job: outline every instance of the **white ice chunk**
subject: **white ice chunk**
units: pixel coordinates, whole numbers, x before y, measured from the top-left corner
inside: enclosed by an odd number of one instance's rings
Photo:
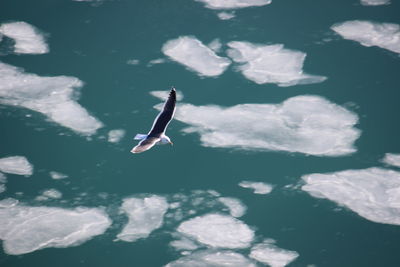
[[[157,229],[162,225],[165,213],[167,212],[169,206],[168,203],[164,197],[156,196],[152,196],[141,198],[128,198],[124,199],[121,209],[128,215],[129,219],[128,223],[123,229],[117,236],[118,239],[123,241],[132,242],[138,240],[136,239],[145,238],[149,236],[151,232]]]
[[[49,173],[52,179],[58,180],[68,178],[68,175],[58,172],[54,171],[50,171],[50,173]]]
[[[391,23],[379,23],[368,21],[363,21],[356,20],[352,21],[347,21],[342,23],[336,24],[330,28],[339,34],[345,39],[352,40],[360,43],[361,45],[369,47],[372,46],[376,46],[392,51],[396,53],[400,53],[400,25]]]
[[[223,20],[227,20],[231,19],[235,17],[235,13],[233,12],[221,12],[217,14],[219,18],[219,19]]]
[[[166,59],[164,58],[157,58],[159,59],[154,59],[149,61],[147,65],[149,67],[150,67],[157,64],[162,64],[166,62]]]
[[[379,168],[370,168],[358,170],[349,170],[326,174],[309,174],[302,177],[306,184],[301,189],[315,197],[328,199],[348,208],[357,213],[361,216],[371,221],[381,223],[400,225],[400,172]]]
[[[236,62],[241,63],[241,64],[238,68],[246,78],[259,84],[274,83],[280,86],[291,86],[299,84],[306,84],[323,82],[327,77],[311,75],[303,73],[303,65],[306,55],[305,53],[297,51],[286,49],[281,44],[271,45],[258,45],[247,42],[234,41],[227,44],[231,48],[227,50],[228,55]]]
[[[6,64],[0,62],[0,104],[24,107],[41,113],[45,115],[53,121],[65,127],[67,127],[81,134],[90,135],[94,134],[98,128],[103,127],[102,123],[88,113],[76,100],[77,96],[77,91],[73,89],[81,87],[83,83],[78,78],[64,76],[48,77],[43,77],[32,74],[25,73],[20,69],[10,65]]]
[[[294,251],[285,250],[277,247],[269,242],[265,242],[256,245],[252,247],[250,257],[258,261],[266,264],[272,267],[283,267],[287,265],[297,258],[300,255]]]
[[[197,241],[212,247],[231,248],[245,248],[249,246],[254,237],[254,232],[245,224],[241,221],[229,216],[218,214],[208,214],[203,216],[199,216],[181,223],[177,230],[181,233],[193,238]]]
[[[222,46],[222,45],[221,41],[217,38],[210,42],[207,46],[212,50],[215,52],[219,52],[221,50]]]
[[[55,189],[48,189],[44,191],[43,191],[41,195],[35,198],[37,199],[35,200],[42,201],[50,199],[58,199],[62,198],[62,193],[59,191]]]
[[[297,152],[319,156],[337,156],[349,154],[357,150],[352,146],[361,132],[353,126],[358,123],[358,115],[319,96],[294,96],[279,104],[242,104],[230,107],[211,106],[196,106],[184,103],[179,104],[175,114],[175,119],[191,125],[183,130],[188,133],[199,132],[203,146],[214,147],[236,148],[248,150],[269,150]]]
[[[383,159],[383,162],[390,165],[398,167],[400,167],[400,154],[386,153]]]
[[[390,4],[390,0],[361,0],[361,4],[367,6],[371,6],[386,5]]]
[[[212,251],[207,250],[203,251],[196,252],[192,254],[181,258],[166,265],[166,267],[219,267],[255,267],[257,266],[248,259],[242,255],[238,253],[230,251]]]
[[[267,194],[271,192],[273,188],[271,185],[262,182],[244,181],[243,181],[239,183],[239,185],[240,187],[253,189],[255,194]]]
[[[244,215],[246,213],[247,207],[238,199],[230,197],[221,197],[217,199],[229,209],[231,216],[236,217],[240,217]]]
[[[129,65],[139,65],[140,64],[140,60],[136,59],[130,59],[125,62]]]
[[[103,210],[96,208],[84,208],[68,209],[49,207],[32,207],[19,205],[17,201],[11,201],[9,199],[0,203],[0,237],[3,241],[4,250],[7,254],[18,255],[49,247],[65,248],[64,247],[76,246],[96,236],[104,233],[111,224],[110,220]]]
[[[41,54],[48,53],[49,49],[47,44],[43,35],[36,30],[33,26],[25,22],[11,22],[9,23],[5,23],[0,25],[0,33],[8,37],[13,39],[15,42],[15,52],[22,54]]]
[[[229,66],[231,62],[229,59],[217,56],[212,50],[197,39],[193,37],[187,36],[183,36],[169,41],[163,45],[162,50],[164,54],[168,56],[173,60],[183,65],[196,72],[200,75],[207,76],[217,76],[223,73],[228,66]]]
[[[1,158],[0,161],[0,171],[6,173],[21,175],[29,176],[33,174],[33,165],[29,163],[29,162],[25,157],[21,156],[12,156],[10,157]]]
[[[110,130],[108,133],[108,142],[114,143],[118,143],[125,135],[126,131],[122,129],[113,129],[115,130]]]
[[[270,4],[273,1],[269,0],[196,0],[196,1],[205,3],[207,8],[214,9],[234,9],[250,7],[257,6],[262,6]]]
[[[177,250],[179,251],[186,250],[186,251],[190,250],[194,250],[198,248],[198,245],[194,242],[188,238],[184,236],[180,236],[180,238],[171,242],[170,245],[171,246]]]
[[[2,193],[6,191],[6,187],[5,183],[7,182],[7,178],[4,174],[0,172],[0,193]]]
[[[4,174],[0,172],[0,183],[6,183],[7,182],[7,178]]]

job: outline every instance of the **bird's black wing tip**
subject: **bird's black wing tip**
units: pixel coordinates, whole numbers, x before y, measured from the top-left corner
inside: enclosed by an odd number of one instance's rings
[[[171,86],[171,92],[174,91],[176,92],[176,90],[174,86]]]

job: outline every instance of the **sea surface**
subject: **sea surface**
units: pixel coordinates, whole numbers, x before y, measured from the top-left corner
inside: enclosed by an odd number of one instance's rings
[[[400,74],[400,3],[396,0],[341,0],[337,1],[251,0],[234,1],[178,0],[75,0],[0,0],[0,7],[0,252],[0,266],[67,266],[221,266],[400,267]],[[158,145],[140,155],[129,152],[139,142],[133,139],[137,133],[147,134],[172,85],[178,92],[177,110],[166,132],[174,145]]]

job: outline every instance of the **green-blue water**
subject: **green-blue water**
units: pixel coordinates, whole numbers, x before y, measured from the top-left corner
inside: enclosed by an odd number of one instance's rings
[[[47,119],[44,115],[24,108],[0,105],[0,158],[16,155],[25,156],[34,167],[34,173],[29,178],[7,173],[6,191],[0,194],[0,199],[15,198],[28,206],[75,207],[104,207],[113,224],[105,232],[77,246],[64,248],[48,248],[16,256],[0,251],[0,265],[5,267],[30,266],[162,266],[181,257],[180,253],[168,245],[180,221],[168,220],[148,237],[132,242],[114,241],[128,220],[118,210],[124,198],[146,194],[155,194],[169,198],[180,192],[190,197],[192,190],[215,190],[223,196],[237,198],[247,206],[247,213],[239,219],[256,231],[255,244],[265,238],[274,238],[278,247],[296,252],[300,255],[287,266],[350,267],[400,266],[400,227],[396,225],[373,222],[329,200],[314,198],[297,186],[303,175],[373,167],[387,167],[381,161],[385,153],[400,153],[399,99],[400,71],[400,55],[378,47],[366,47],[336,35],[330,28],[333,24],[350,20],[365,20],[400,24],[400,4],[395,0],[389,5],[370,7],[360,5],[359,1],[310,1],[273,0],[269,5],[235,10],[235,17],[229,20],[219,20],[216,10],[205,8],[203,4],[192,0],[150,0],[142,1],[126,0],[83,2],[68,0],[0,0],[0,24],[12,21],[23,21],[32,25],[45,34],[50,51],[41,55],[26,55],[2,52],[0,61],[40,76],[72,76],[84,81],[78,103],[105,125],[89,138]],[[132,140],[136,133],[146,133],[158,112],[152,107],[160,102],[148,92],[169,89],[172,84],[184,95],[183,102],[199,106],[209,105],[230,106],[247,103],[277,104],[297,95],[318,95],[347,108],[358,116],[356,128],[362,131],[355,143],[356,153],[334,157],[306,155],[302,153],[245,150],[202,146],[198,133],[182,133],[187,124],[178,120],[171,121],[168,133],[175,146],[158,146],[142,154],[134,155],[129,151],[137,142]],[[166,57],[161,50],[166,42],[180,36],[194,36],[206,45],[217,37],[224,46],[231,41],[245,41],[262,44],[284,44],[286,48],[307,53],[303,68],[306,73],[328,77],[326,81],[319,83],[280,87],[274,84],[256,84],[231,67],[218,77],[202,77],[171,60],[150,66],[149,61]],[[237,185],[244,180],[258,181],[273,185],[272,193],[261,196]],[[43,202],[33,200],[49,187],[62,192],[62,198]],[[113,129],[124,129],[127,135],[117,143],[107,142],[107,132]],[[50,170],[69,175],[65,180],[52,180],[49,175]],[[232,249],[246,256],[250,253],[248,249]],[[201,211],[198,215],[221,210],[211,208]],[[139,64],[126,64],[131,59],[137,59]]]

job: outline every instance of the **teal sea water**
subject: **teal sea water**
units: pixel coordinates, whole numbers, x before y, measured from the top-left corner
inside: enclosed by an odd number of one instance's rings
[[[216,8],[194,0],[161,1],[107,0],[102,1],[42,0],[38,1],[2,0],[0,6],[0,183],[3,189],[0,195],[0,265],[6,267],[35,266],[165,266],[242,266],[393,267],[400,266],[400,163],[396,157],[400,152],[399,100],[400,66],[400,4],[395,0],[382,5],[366,5],[357,0],[337,1],[304,1],[274,0],[268,4],[239,8]],[[147,133],[159,111],[153,107],[163,101],[162,91],[167,91],[174,85],[182,98],[178,102],[175,120],[170,123],[167,133],[175,145],[156,146],[140,155],[129,152],[138,143],[132,138],[138,133]],[[241,186],[243,181],[262,183],[267,190],[263,194],[255,194],[252,189]]]

